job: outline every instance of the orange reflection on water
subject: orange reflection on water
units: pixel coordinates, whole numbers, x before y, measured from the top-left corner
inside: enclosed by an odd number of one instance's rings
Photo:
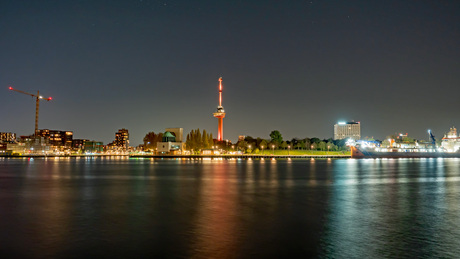
[[[223,162],[217,161],[213,164],[212,171],[205,172],[209,176],[205,176],[202,182],[201,192],[198,207],[197,220],[195,233],[195,248],[192,253],[200,257],[207,258],[225,258],[234,257],[238,247],[235,232],[237,222],[237,218],[235,206],[236,204],[236,189],[235,184],[230,181],[228,175],[235,164],[231,164]]]
[[[72,214],[72,205],[67,201],[76,194],[70,189],[61,187],[65,184],[59,176],[59,170],[55,167],[53,160],[40,160],[42,164],[35,173],[42,176],[47,180],[43,180],[29,188],[27,193],[24,193],[24,198],[29,199],[28,193],[35,193],[34,194],[33,200],[35,210],[24,216],[25,217],[33,216],[34,218],[26,221],[34,223],[24,227],[26,230],[41,234],[31,237],[29,245],[41,252],[39,256],[48,257],[52,257],[56,255],[65,243],[71,233],[72,226],[71,222]]]

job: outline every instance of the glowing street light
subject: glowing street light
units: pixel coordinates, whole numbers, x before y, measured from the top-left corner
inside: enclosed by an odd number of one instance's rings
[[[262,156],[263,154],[264,148],[263,144],[261,147],[262,151]]]
[[[290,156],[290,145],[288,145],[288,156]]]
[[[273,154],[274,156],[274,147],[276,146],[272,145]]]

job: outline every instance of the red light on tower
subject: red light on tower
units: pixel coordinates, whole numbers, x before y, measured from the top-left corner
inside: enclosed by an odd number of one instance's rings
[[[10,85],[9,90],[13,90],[13,89]]]
[[[47,99],[48,101],[52,100],[52,97],[50,97]]]

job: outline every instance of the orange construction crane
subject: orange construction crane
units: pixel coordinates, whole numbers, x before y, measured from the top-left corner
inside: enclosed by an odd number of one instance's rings
[[[9,89],[10,90],[14,91],[31,96],[36,98],[36,105],[35,124],[35,129],[34,136],[36,136],[37,138],[38,132],[38,126],[39,110],[39,106],[40,100],[44,100],[49,101],[53,99],[51,97],[45,98],[41,97],[38,90],[37,93],[38,94],[33,94],[22,91],[14,88],[10,86]]]

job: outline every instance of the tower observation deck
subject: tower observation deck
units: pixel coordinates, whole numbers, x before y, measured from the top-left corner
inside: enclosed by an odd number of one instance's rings
[[[217,111],[213,113],[213,116],[217,118],[218,120],[218,131],[217,140],[219,141],[223,141],[223,117],[224,119],[226,114],[222,104],[222,77],[220,77],[218,81],[219,81],[219,104],[217,107]]]

